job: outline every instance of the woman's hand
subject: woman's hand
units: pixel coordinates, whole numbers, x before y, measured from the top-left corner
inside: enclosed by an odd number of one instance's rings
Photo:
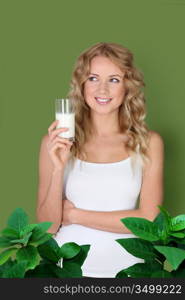
[[[70,200],[66,199],[61,200],[63,201],[63,210],[62,221],[62,225],[68,225],[73,224],[72,219],[72,215],[74,211],[76,208],[73,203]]]
[[[49,139],[47,145],[48,152],[53,163],[54,164],[54,168],[59,169],[60,169],[64,168],[69,158],[70,150],[71,147],[73,143],[67,139],[65,138],[60,137],[57,135],[61,132],[64,132],[68,130],[68,128],[64,128],[55,129],[57,124],[59,121],[57,120],[53,122],[48,129]]]

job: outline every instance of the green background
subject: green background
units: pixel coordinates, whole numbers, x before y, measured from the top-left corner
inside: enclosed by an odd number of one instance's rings
[[[185,0],[179,0],[92,0],[70,0],[66,1],[58,0],[17,1],[3,0],[0,8],[1,50],[0,126],[1,147],[0,152],[0,202],[0,228],[4,227],[8,216],[17,206],[25,209],[30,217],[31,222],[35,221],[35,213],[37,193],[38,171],[38,157],[41,138],[47,133],[47,129],[54,119],[54,98],[59,97],[65,97],[68,90],[72,69],[76,59],[84,49],[100,41],[121,43],[130,49],[134,53],[136,66],[144,72],[146,86],[145,91],[147,103],[147,123],[150,129],[159,132],[163,138],[165,145],[165,160],[164,183],[165,195],[164,204],[173,216],[185,212],[184,196],[185,158],[184,154],[185,146],[184,132],[185,124],[185,86],[184,79],[185,61],[184,57],[185,51],[184,31],[185,21]]]

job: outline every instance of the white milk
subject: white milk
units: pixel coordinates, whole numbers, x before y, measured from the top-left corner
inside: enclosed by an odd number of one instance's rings
[[[63,138],[67,138],[71,140],[74,140],[75,136],[75,114],[73,113],[56,113],[56,120],[59,120],[59,123],[57,125],[57,129],[63,127],[69,128],[69,130],[64,132],[62,132],[58,135]]]

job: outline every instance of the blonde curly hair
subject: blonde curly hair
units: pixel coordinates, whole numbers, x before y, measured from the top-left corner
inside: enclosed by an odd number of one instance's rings
[[[72,99],[75,113],[75,141],[71,149],[70,157],[74,163],[75,159],[80,155],[84,161],[87,159],[87,153],[84,151],[83,146],[88,139],[91,133],[90,113],[90,109],[86,103],[83,94],[84,84],[88,77],[90,72],[90,64],[92,59],[96,56],[103,56],[108,58],[120,68],[124,73],[124,79],[126,91],[122,104],[119,109],[119,119],[120,129],[128,138],[126,145],[130,150],[133,159],[132,164],[134,163],[135,158],[139,156],[140,160],[143,165],[150,160],[147,154],[149,139],[149,130],[144,120],[146,116],[145,98],[141,88],[145,86],[142,72],[137,69],[133,64],[133,55],[130,50],[123,46],[115,43],[108,43],[100,42],[87,49],[77,58],[72,75],[69,92],[67,96],[68,98]]]

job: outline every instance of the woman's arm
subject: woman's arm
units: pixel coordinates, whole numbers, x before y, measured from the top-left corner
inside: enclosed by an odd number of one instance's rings
[[[61,223],[65,225],[70,224],[78,224],[92,228],[111,232],[124,233],[131,233],[123,224],[120,219],[127,217],[141,217],[145,218],[149,220],[153,220],[159,212],[157,205],[161,205],[163,200],[163,170],[164,150],[164,146],[163,141],[160,135],[152,130],[150,140],[148,153],[151,159],[151,163],[145,167],[143,174],[143,178],[140,196],[140,201],[139,208],[134,210],[126,210],[106,212],[93,211],[80,209],[73,206],[70,201],[66,200],[66,205],[64,205],[63,222]]]
[[[125,217],[144,217],[139,209],[133,210],[126,210],[118,211],[104,212],[94,211],[84,210],[76,208],[72,213],[71,216],[71,220],[73,224],[77,224],[96,229],[110,232],[121,233],[131,233],[124,225],[120,220],[121,219]]]
[[[53,222],[53,225],[49,228],[48,232],[55,234],[61,224],[62,212],[62,195],[63,177],[64,171],[61,169],[54,168],[48,153],[47,148],[48,137],[47,135],[42,138],[39,159],[39,181],[38,188],[37,207],[36,211],[37,217],[38,222],[43,222],[47,221],[49,222]]]

